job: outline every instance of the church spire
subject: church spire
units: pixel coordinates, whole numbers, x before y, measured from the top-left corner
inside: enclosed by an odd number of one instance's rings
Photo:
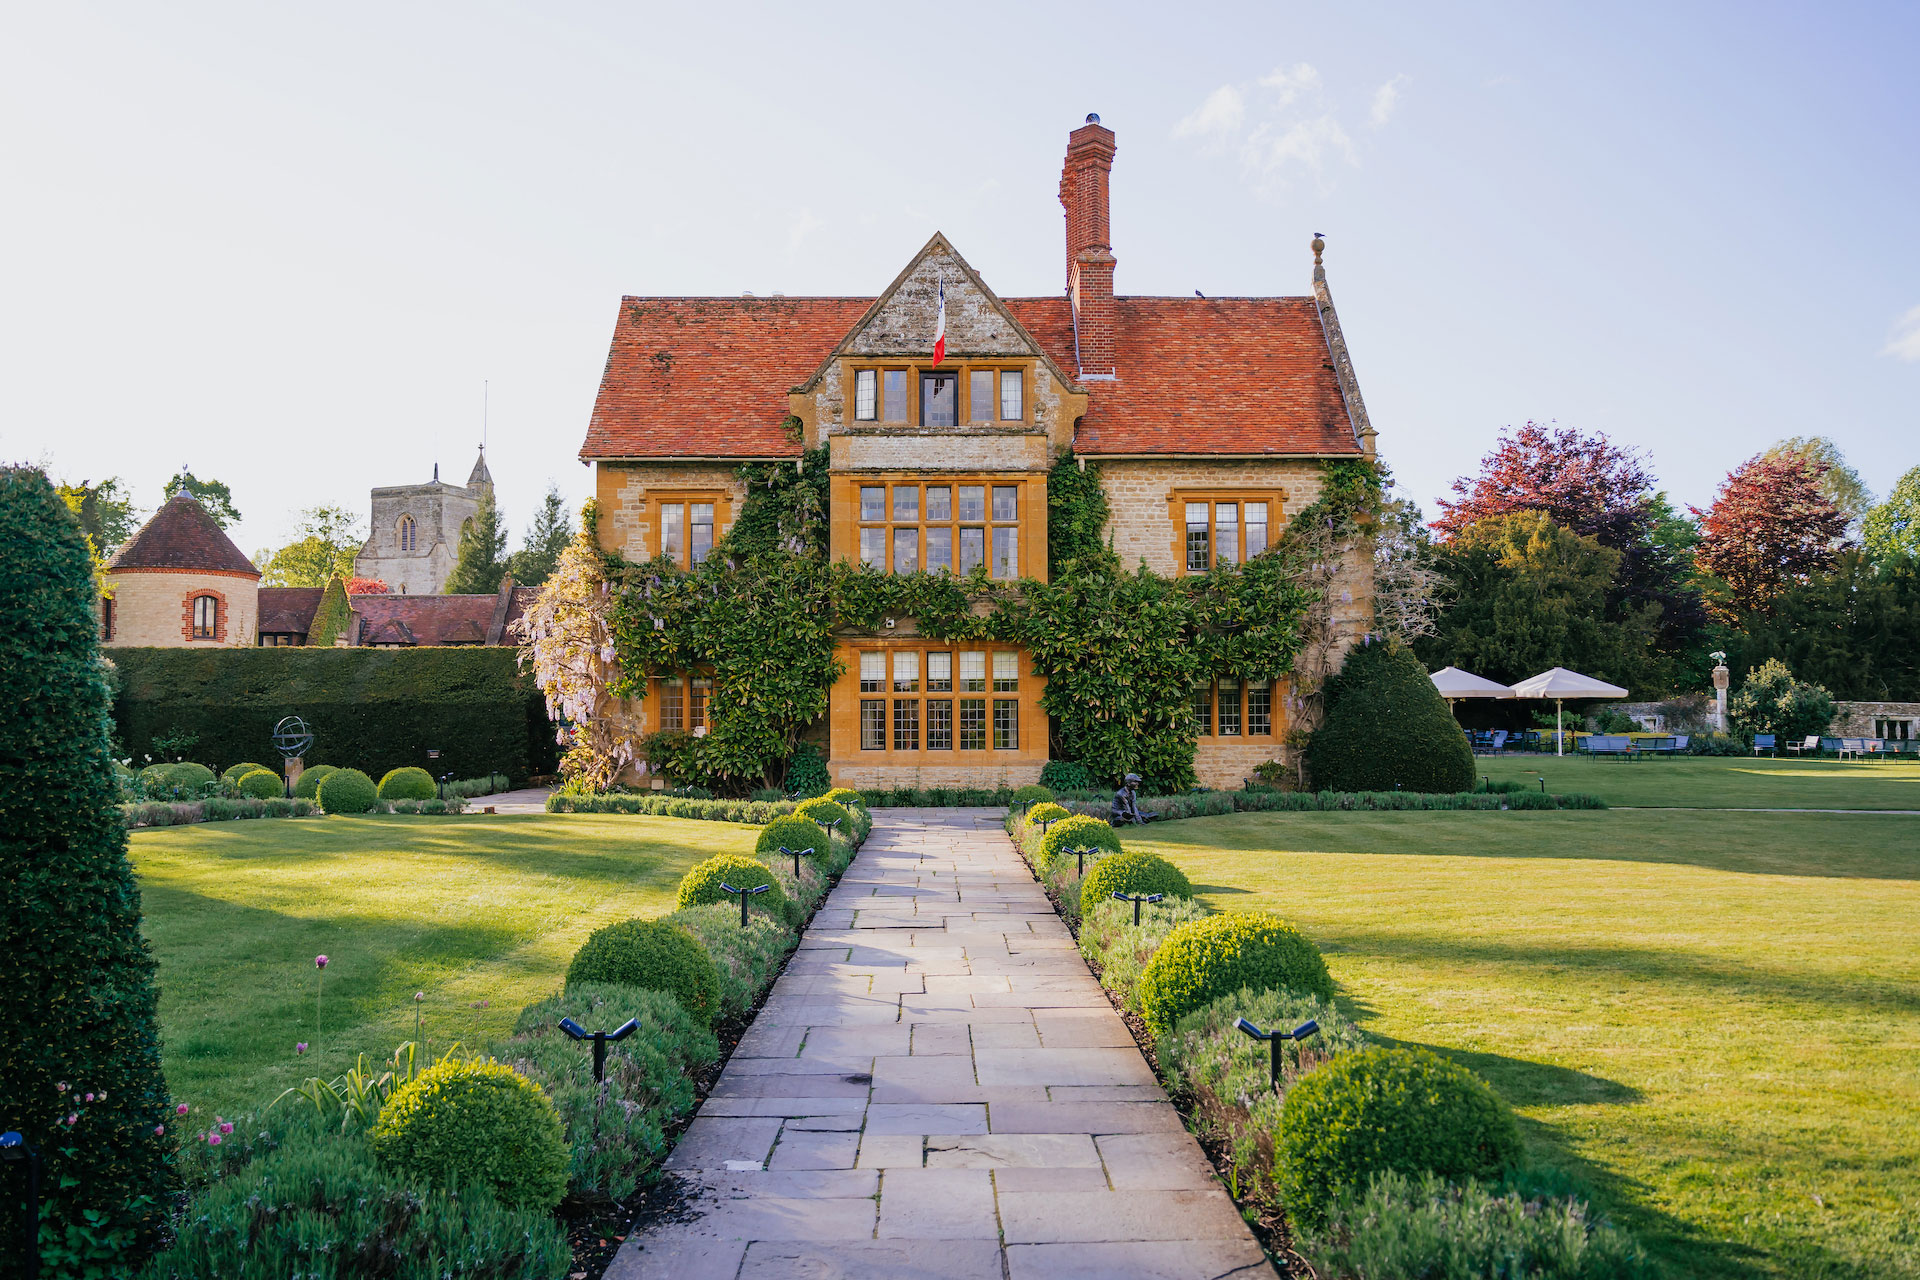
[[[493,487],[493,479],[486,462],[483,444],[467,482],[467,489],[477,491],[482,490],[490,492]]]

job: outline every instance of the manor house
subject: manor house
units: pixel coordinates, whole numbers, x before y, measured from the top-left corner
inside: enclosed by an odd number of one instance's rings
[[[936,234],[877,297],[623,297],[581,458],[595,467],[602,545],[638,560],[664,553],[687,565],[709,556],[745,496],[740,463],[793,459],[824,444],[830,457],[830,553],[890,572],[987,569],[994,579],[1047,578],[1047,472],[1066,450],[1098,466],[1112,511],[1107,536],[1125,565],[1178,576],[1260,554],[1318,493],[1328,463],[1373,455],[1374,440],[1314,240],[1311,293],[1285,297],[1117,296],[1108,199],[1116,136],[1092,115],[1069,138],[1058,194],[1065,211],[1065,291],[1050,297],[1000,297],[944,236]],[[932,642],[901,617],[877,632],[843,631],[825,742],[838,785],[993,785],[1034,781],[1049,756],[1049,726],[1031,664],[1016,647]],[[1277,758],[1288,727],[1286,688],[1229,676],[1192,692],[1201,728],[1195,768],[1207,784],[1238,785],[1258,763]],[[636,709],[636,732],[704,728],[708,679],[689,673],[661,673]],[[1345,568],[1335,626],[1354,639],[1370,625],[1370,568],[1358,550]]]

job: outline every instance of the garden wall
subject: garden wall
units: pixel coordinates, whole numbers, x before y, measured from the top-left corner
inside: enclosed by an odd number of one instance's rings
[[[153,737],[184,732],[197,736],[185,757],[217,768],[248,759],[279,767],[271,745],[272,728],[284,716],[302,716],[316,737],[306,762],[358,768],[376,778],[395,767],[414,765],[463,778],[501,771],[520,784],[531,774],[554,772],[558,753],[542,696],[518,670],[516,650],[504,647],[395,649],[290,647],[239,649],[122,648],[109,654],[120,675],[113,713],[119,752],[139,763],[153,751]],[[429,748],[441,751],[439,760],[428,761]]]

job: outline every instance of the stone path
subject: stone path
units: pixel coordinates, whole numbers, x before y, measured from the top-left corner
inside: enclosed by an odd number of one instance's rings
[[[490,806],[499,814],[544,813],[546,799],[553,789],[545,787],[535,787],[467,799],[469,813],[477,813]]]
[[[874,833],[822,908],[713,1091],[666,1164],[688,1192],[684,1213],[629,1240],[607,1273],[608,1280],[765,1280],[772,1277],[871,1277],[875,1280],[1090,1280],[1272,1277],[1270,1266],[1036,883],[1000,829],[1001,810],[879,810]]]

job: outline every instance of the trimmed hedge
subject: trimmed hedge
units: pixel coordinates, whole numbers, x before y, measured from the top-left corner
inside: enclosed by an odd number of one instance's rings
[[[424,800],[438,798],[438,787],[432,776],[424,769],[413,766],[406,766],[387,771],[378,785],[378,798],[385,800]]]
[[[273,772],[268,766],[250,762],[243,762],[231,766],[222,772],[220,776],[227,781],[236,782],[247,774],[256,770],[265,770]]]
[[[1317,789],[1357,792],[1398,790],[1432,793],[1471,792],[1476,777],[1470,745],[1424,667],[1410,647],[1385,643],[1365,645],[1348,653],[1342,668],[1326,685],[1326,722],[1312,734],[1305,755],[1306,768]]]
[[[294,786],[293,793],[295,798],[310,799],[317,799],[318,788],[328,775],[337,771],[336,766],[321,764],[304,767]]]
[[[794,814],[796,818],[811,820],[827,831],[848,830],[850,835],[849,820],[851,815],[847,807],[831,799],[821,797],[803,801],[795,807]]]
[[[1078,941],[1081,954],[1099,969],[1099,982],[1118,997],[1123,1008],[1140,1014],[1139,983],[1148,963],[1171,932],[1189,923],[1210,918],[1207,908],[1191,899],[1178,898],[1143,909],[1140,926],[1134,926],[1132,905],[1109,899],[1095,904],[1081,918]]]
[[[1042,767],[1039,783],[1055,791],[1090,789],[1095,785],[1093,777],[1084,766],[1072,761],[1052,760]]]
[[[1497,1178],[1517,1164],[1523,1147],[1512,1111],[1472,1072],[1425,1049],[1377,1047],[1342,1055],[1298,1081],[1288,1093],[1275,1136],[1279,1189],[1294,1222],[1319,1223],[1333,1205],[1362,1191],[1372,1175],[1388,1172],[1407,1174],[1433,1173],[1450,1179]]]
[[[1036,804],[1026,810],[1021,821],[1030,827],[1043,822],[1053,822],[1071,816],[1071,811],[1056,802],[1049,801]]]
[[[315,734],[315,750],[332,759],[350,761],[378,777],[393,768],[420,763],[428,749],[441,750],[441,770],[468,778],[499,770],[518,780],[557,769],[557,747],[542,696],[518,667],[516,649],[507,646],[427,647],[413,649],[307,648],[120,648],[113,652],[122,679],[113,717],[125,755],[151,753],[153,736],[179,730],[198,734],[196,753],[212,759],[243,760],[268,746],[274,724],[285,715],[301,715]]]
[[[378,798],[374,784],[367,775],[355,769],[339,769],[328,775],[317,791],[317,798],[323,811],[328,814],[359,814],[367,812],[373,808]]]
[[[1110,899],[1114,891],[1133,895],[1163,894],[1168,897],[1192,898],[1193,890],[1190,880],[1176,865],[1153,853],[1136,850],[1107,856],[1092,864],[1081,884],[1080,909],[1083,915],[1099,902]]]
[[[1267,911],[1221,913],[1182,926],[1171,933],[1147,965],[1139,985],[1142,1015],[1157,1037],[1170,1029],[1184,1014],[1240,989],[1281,989],[1314,996],[1328,1003],[1333,999],[1333,982],[1318,948],[1292,925]]]
[[[1408,791],[1360,792],[1215,791],[1188,795],[1141,797],[1140,809],[1166,821],[1243,812],[1599,810],[1609,807],[1600,797],[1582,793],[1553,794],[1530,791],[1503,793],[1481,791],[1437,794]],[[1103,818],[1110,812],[1110,802],[1068,798],[1059,802],[1076,813]]]
[[[686,929],[656,920],[632,919],[602,927],[591,934],[574,956],[567,971],[566,985],[569,990],[581,984],[613,983],[670,993],[693,1016],[708,1024],[718,1015],[718,975],[705,946]]]
[[[737,895],[728,894],[720,887],[724,883],[737,889],[769,886],[767,893],[752,895],[751,906],[757,906],[780,918],[784,918],[786,893],[778,876],[764,863],[736,854],[721,854],[694,865],[683,877],[677,890],[676,909],[722,902],[737,905]]]
[[[891,788],[863,789],[859,792],[860,803],[869,808],[896,807],[1004,807],[1012,802],[1013,788],[1003,786],[995,788],[938,787],[930,788],[900,787]]]
[[[243,796],[254,799],[265,800],[284,797],[285,791],[284,781],[275,773],[262,767],[239,776],[235,785]]]
[[[855,789],[843,787],[834,787],[827,791],[820,799],[830,800],[845,806],[861,803],[861,793]]]
[[[394,1092],[382,1108],[369,1139],[380,1165],[445,1190],[477,1183],[507,1208],[552,1209],[564,1195],[567,1183],[568,1152],[559,1115],[541,1087],[504,1064],[490,1059],[448,1060],[430,1066]]]
[[[617,792],[582,794],[554,792],[546,799],[545,808],[548,813],[588,813],[662,816],[763,825],[795,811],[793,803],[743,800],[703,800],[638,793]]]
[[[1025,810],[1039,804],[1053,801],[1056,795],[1050,788],[1034,784],[1030,784],[1015,789],[1010,800],[1010,807]]]
[[[219,776],[206,766],[192,762],[160,763],[147,766],[139,772],[139,779],[149,787],[163,786],[197,788],[216,781]]]
[[[1043,868],[1050,867],[1062,853],[1084,848],[1100,848],[1114,855],[1123,851],[1118,832],[1104,819],[1087,815],[1077,815],[1053,823],[1046,831],[1039,845],[1040,859]]]
[[[820,824],[800,815],[796,811],[794,815],[777,818],[766,825],[756,841],[755,854],[770,866],[780,855],[779,850],[782,846],[797,850],[813,849],[816,856],[825,856],[829,846],[829,834]]]

